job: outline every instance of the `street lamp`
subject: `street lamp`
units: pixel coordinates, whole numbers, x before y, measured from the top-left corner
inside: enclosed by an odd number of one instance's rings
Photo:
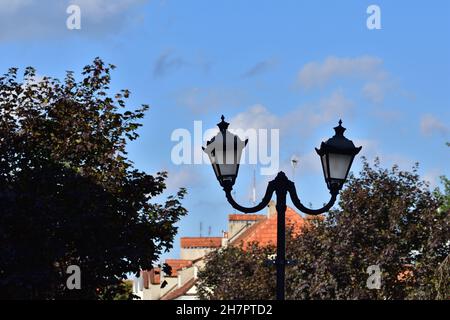
[[[321,144],[320,149],[315,149],[321,160],[325,181],[330,192],[331,197],[328,203],[320,209],[311,209],[304,206],[298,197],[294,183],[288,179],[284,172],[279,172],[274,180],[270,181],[262,201],[254,207],[244,207],[240,205],[233,199],[232,190],[238,174],[240,160],[242,152],[248,141],[243,141],[235,135],[228,131],[229,123],[225,122],[223,114],[218,125],[220,132],[207,143],[207,147],[202,149],[208,154],[216,176],[225,193],[227,199],[233,208],[245,213],[255,213],[265,208],[275,192],[277,199],[276,205],[277,217],[277,252],[275,261],[277,272],[277,290],[276,294],[277,300],[285,300],[285,265],[289,263],[285,258],[285,224],[286,198],[288,192],[294,205],[302,212],[312,215],[317,215],[328,211],[334,204],[338,194],[346,180],[354,158],[360,151],[362,147],[356,148],[352,141],[343,136],[345,129],[340,120],[338,126],[334,128],[335,132],[334,136]]]
[[[243,141],[237,136],[228,131],[229,123],[225,122],[223,114],[220,123],[216,124],[219,128],[219,133],[208,142],[206,148],[203,146],[203,151],[207,154],[213,167],[216,177],[223,188],[232,188],[238,173],[240,160],[243,149],[247,145],[248,140]]]
[[[326,141],[321,143],[320,149],[316,148],[316,152],[320,157],[322,164],[323,171],[326,183],[329,190],[340,190],[345,182],[352,163],[354,158],[360,151],[363,147],[356,148],[352,141],[348,139],[343,135],[346,129],[342,125],[341,119],[338,126],[334,128],[335,132],[334,136]]]

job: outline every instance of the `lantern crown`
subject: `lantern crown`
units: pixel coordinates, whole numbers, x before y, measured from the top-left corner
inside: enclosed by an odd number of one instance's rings
[[[225,121],[225,118],[223,114],[221,117],[221,122],[216,125],[219,127],[220,132],[225,132],[228,128],[229,127],[229,123]]]
[[[339,120],[338,126],[334,127],[335,135],[326,141],[321,143],[320,149],[316,149],[316,151],[320,157],[321,161],[325,180],[330,191],[330,192],[335,193],[339,192],[346,180],[354,158],[360,151],[362,147],[357,148],[351,140],[347,139],[344,135],[346,129],[342,125],[342,120]]]

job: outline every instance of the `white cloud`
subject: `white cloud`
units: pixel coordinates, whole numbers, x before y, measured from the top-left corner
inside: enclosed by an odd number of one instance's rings
[[[346,98],[341,90],[339,90],[313,104],[306,104],[284,115],[276,115],[269,110],[263,105],[259,104],[251,106],[249,109],[236,115],[230,122],[230,128],[237,129],[281,129],[280,134],[290,133],[294,129],[301,129],[302,132],[306,133],[325,123],[332,121],[337,123],[340,118],[344,118],[351,117],[354,105],[352,101]]]
[[[377,57],[366,55],[352,58],[344,58],[331,56],[320,62],[315,61],[305,64],[298,73],[296,85],[300,88],[307,89],[322,88],[336,80],[341,79],[353,79],[363,82],[361,91],[363,96],[371,102],[375,104],[381,104],[384,100],[387,93],[391,91],[395,87],[395,83],[383,66],[383,60]]]
[[[308,89],[323,86],[340,77],[351,77],[367,79],[383,77],[383,73],[382,68],[383,62],[380,58],[369,56],[364,56],[353,58],[341,58],[332,56],[327,58],[322,62],[311,62],[306,64],[298,73],[298,84],[302,87]]]
[[[319,102],[317,106],[313,106],[311,109],[306,111],[307,120],[310,125],[314,127],[334,120],[338,121],[338,118],[344,118],[351,115],[354,104],[352,101],[346,98],[341,90],[333,92],[329,97],[324,98]]]
[[[230,128],[235,129],[277,129],[282,128],[284,119],[272,113],[264,106],[260,104],[252,105],[247,111],[240,113],[230,120],[230,124],[231,122]]]
[[[324,124],[337,124],[340,118],[347,119],[352,115],[353,103],[345,97],[341,91],[337,91],[328,96],[316,102],[317,103],[306,104],[290,112],[279,115],[272,112],[263,105],[259,104],[253,105],[245,111],[239,113],[229,120],[231,130],[243,130],[240,135],[241,139],[249,138],[250,139],[254,138],[253,132],[246,130],[253,129],[265,129],[267,130],[278,129],[280,140],[276,143],[274,148],[272,137],[268,142],[271,156],[278,154],[278,158],[277,163],[280,163],[280,145],[283,145],[282,149],[284,153],[294,151],[301,156],[298,157],[302,167],[298,173],[302,174],[305,167],[308,171],[320,172],[320,161],[313,148],[311,154],[306,154],[298,153],[299,139],[302,141],[316,131],[318,127]],[[290,160],[285,163],[281,162],[281,168],[284,170],[290,167]],[[273,132],[267,132],[268,136],[272,136]],[[295,141],[294,145],[291,141]]]
[[[420,123],[420,129],[422,134],[426,136],[430,136],[436,133],[439,134],[446,136],[445,135],[449,134],[450,130],[448,125],[444,124],[441,120],[434,116],[430,114],[427,114],[422,116]]]
[[[0,40],[37,39],[58,37],[62,35],[67,34],[66,21],[69,16],[66,12],[67,7],[72,4],[76,4],[80,6],[81,12],[81,30],[77,30],[78,34],[83,35],[97,35],[114,34],[128,22],[137,20],[136,15],[141,13],[132,10],[136,7],[149,1],[149,0],[64,0],[57,1],[51,0],[2,0],[0,11]]]

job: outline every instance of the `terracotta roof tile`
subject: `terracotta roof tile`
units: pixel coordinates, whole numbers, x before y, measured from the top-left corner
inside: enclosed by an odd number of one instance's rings
[[[266,219],[259,221],[246,230],[232,242],[233,245],[242,245],[245,250],[251,242],[257,242],[261,246],[272,245],[276,245],[277,241],[277,214],[274,215]],[[294,233],[299,234],[306,223],[305,219],[292,209],[288,207],[286,211],[286,227],[291,226]]]
[[[192,267],[193,263],[191,260],[175,259],[166,259],[165,263],[169,265],[172,268],[170,277],[174,277],[178,276],[178,272],[177,271],[181,270],[184,268]]]
[[[150,284],[160,284],[160,268],[154,268],[150,270],[141,270],[140,274],[143,279],[144,284],[144,288],[148,289]]]
[[[185,294],[195,285],[196,279],[192,278],[188,281],[181,287],[169,292],[160,299],[162,300],[173,300]]]
[[[214,248],[221,247],[222,243],[222,238],[220,237],[182,237],[180,240],[182,249],[183,248],[197,247],[201,247]]]
[[[230,214],[229,217],[229,221],[256,221],[266,219],[266,215],[256,214]]]

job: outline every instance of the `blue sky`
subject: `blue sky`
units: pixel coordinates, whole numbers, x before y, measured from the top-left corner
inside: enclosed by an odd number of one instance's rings
[[[130,156],[138,168],[153,173],[164,169],[169,171],[168,191],[174,193],[179,186],[187,187],[189,194],[184,204],[190,212],[179,224],[181,236],[197,236],[202,221],[204,236],[211,225],[212,235],[220,235],[221,230],[226,230],[227,215],[233,212],[208,165],[173,165],[170,152],[177,142],[170,141],[173,130],[183,128],[193,132],[193,120],[202,120],[204,129],[214,127],[223,113],[235,127],[280,129],[280,167],[292,177],[289,161],[294,153],[300,160],[295,177],[298,191],[304,202],[319,206],[329,198],[320,167],[319,158],[313,152],[323,139],[330,137],[338,120],[343,119],[347,136],[363,147],[362,154],[371,159],[378,155],[385,167],[397,163],[402,169],[409,169],[415,161],[420,162],[420,174],[434,186],[438,185],[440,175],[449,175],[449,148],[444,145],[450,138],[450,2],[446,0],[420,1],[323,1],[263,1],[218,1],[194,0],[190,1],[102,0],[0,0],[0,69],[3,74],[11,66],[23,68],[30,65],[36,67],[39,74],[63,78],[65,70],[79,71],[97,56],[118,66],[112,77],[112,89],[128,88],[132,91],[131,106],[147,103],[152,105],[140,132],[141,138],[129,146]],[[236,186],[236,197],[243,205],[249,205],[254,165],[242,165]],[[81,30],[67,30],[66,25],[68,4],[78,4],[81,9]],[[367,6],[377,4],[381,10],[381,30],[369,30],[366,26]],[[261,197],[271,176],[261,176],[257,170],[257,196]],[[173,252],[166,256],[178,257],[178,237]],[[362,164],[358,159],[352,169],[357,173]]]

